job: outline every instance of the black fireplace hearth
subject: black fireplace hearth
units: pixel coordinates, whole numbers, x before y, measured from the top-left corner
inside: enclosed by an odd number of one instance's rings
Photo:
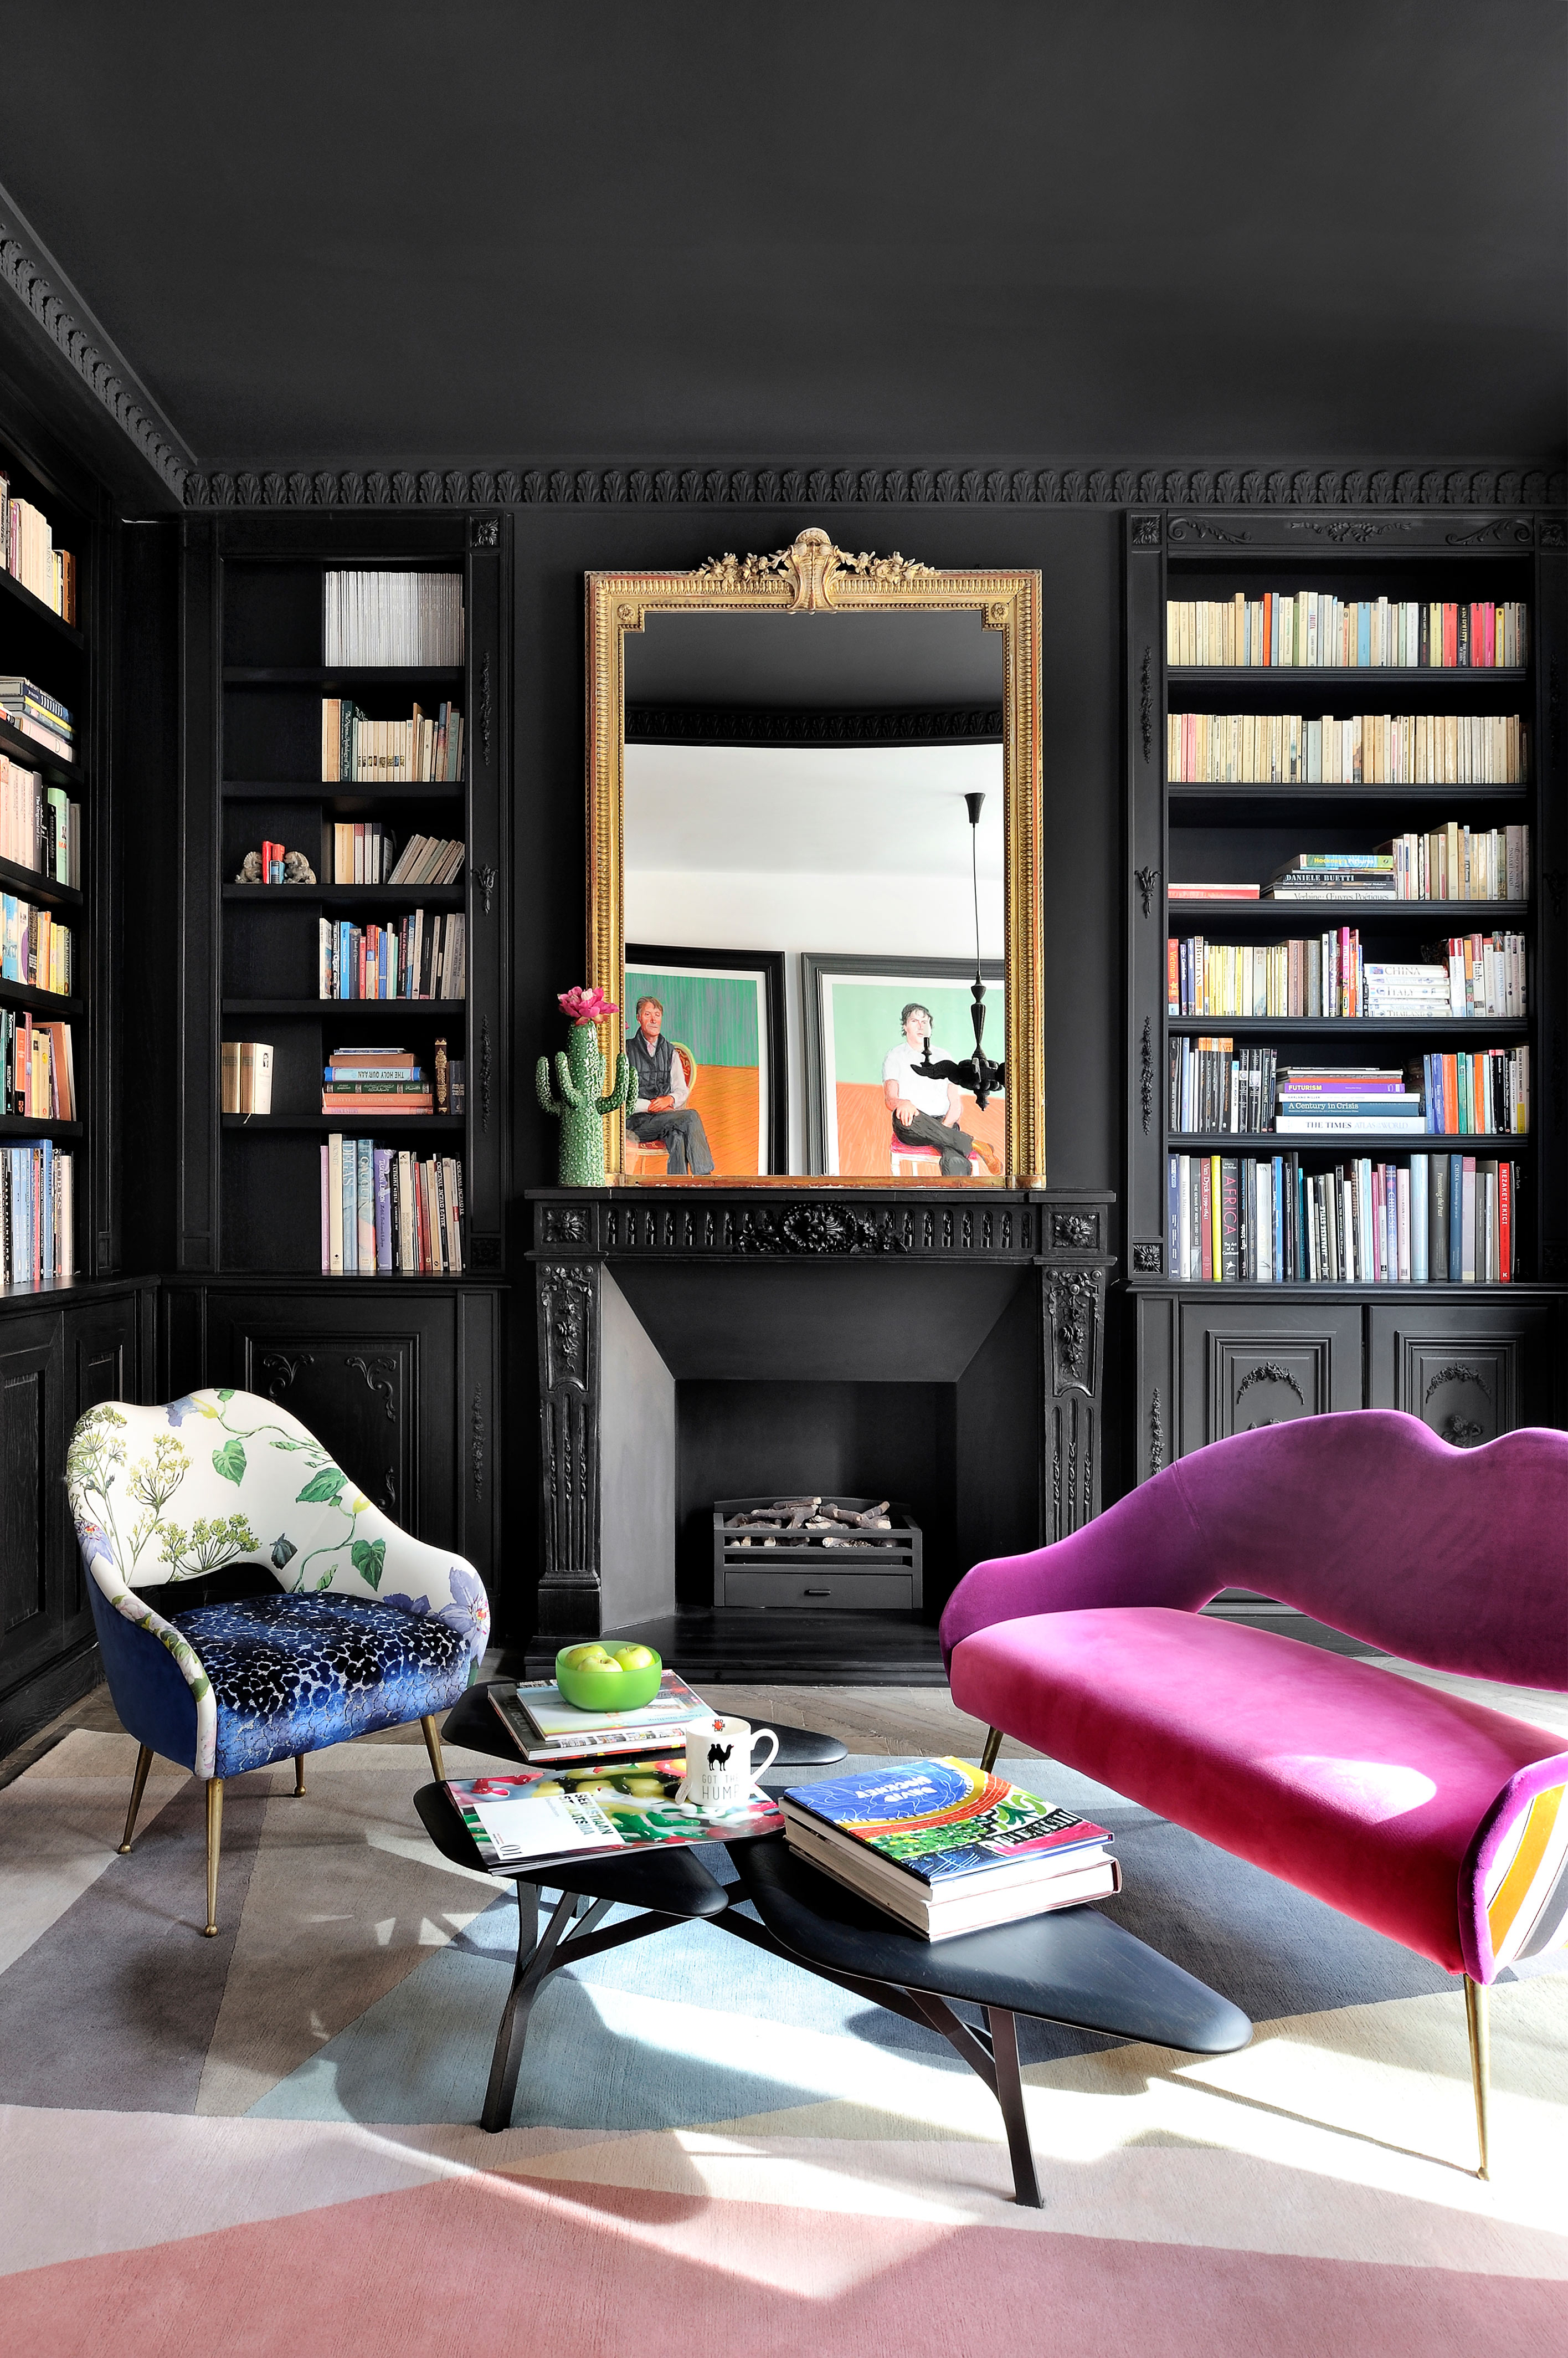
[[[542,1190],[532,1195],[538,1328],[543,1570],[529,1667],[547,1666],[560,1645],[584,1636],[636,1634],[693,1674],[716,1679],[940,1683],[935,1622],[969,1563],[1066,1534],[1100,1509],[1100,1412],[1109,1197],[1018,1191],[886,1190],[840,1198],[823,1189]],[[875,1585],[875,1607],[789,1591],[760,1548],[715,1576],[714,1501],[815,1495],[900,1504],[920,1538],[922,1585],[893,1595],[872,1553],[839,1549],[834,1580]]]

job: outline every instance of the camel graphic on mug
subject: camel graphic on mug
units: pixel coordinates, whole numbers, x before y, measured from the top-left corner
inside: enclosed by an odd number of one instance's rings
[[[707,1764],[710,1769],[714,1768],[724,1769],[730,1760],[734,1747],[733,1744],[722,1746],[710,1743],[707,1755]]]

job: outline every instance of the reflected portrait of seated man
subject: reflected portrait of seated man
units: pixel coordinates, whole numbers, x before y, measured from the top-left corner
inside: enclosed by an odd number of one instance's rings
[[[671,1043],[662,1037],[663,1008],[658,998],[646,994],[636,1001],[637,1028],[628,1035],[627,1045],[634,1080],[634,1104],[627,1118],[628,1128],[639,1142],[666,1146],[669,1176],[709,1175],[715,1168],[700,1114],[682,1104],[689,1091],[685,1069]]]
[[[883,1065],[884,1094],[897,1140],[907,1146],[937,1147],[940,1152],[940,1174],[946,1177],[972,1177],[971,1155],[977,1155],[992,1176],[1000,1176],[1001,1163],[988,1142],[973,1138],[961,1128],[962,1091],[951,1081],[922,1074],[920,1067],[925,1044],[933,1030],[930,1011],[919,1002],[908,1002],[900,1015],[903,1040],[888,1052]]]

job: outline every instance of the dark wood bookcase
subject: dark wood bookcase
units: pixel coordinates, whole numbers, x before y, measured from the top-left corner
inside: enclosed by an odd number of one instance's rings
[[[114,739],[112,724],[119,538],[105,490],[28,412],[0,413],[0,460],[13,490],[48,516],[55,547],[69,548],[76,564],[77,622],[69,623],[10,574],[0,570],[0,673],[22,673],[72,710],[77,757],[62,762],[23,732],[0,725],[0,751],[67,791],[81,810],[79,888],[58,884],[23,865],[0,862],[0,889],[55,912],[72,930],[72,990],[64,996],[0,979],[0,1004],[71,1024],[78,1119],[56,1123],[13,1117],[0,1120],[0,1145],[48,1137],[74,1157],[74,1274],[49,1283],[0,1285],[0,1751],[65,1704],[97,1675],[93,1625],[61,1476],[70,1428],[83,1410],[106,1398],[140,1398],[152,1359],[154,1287],[119,1279],[123,1100],[119,1074],[120,849],[112,785]]]
[[[1562,1336],[1568,1280],[1568,1109],[1565,1104],[1563,664],[1568,660],[1568,554],[1557,518],[1396,516],[1374,512],[1312,518],[1240,511],[1126,518],[1126,1235],[1131,1325],[1130,1477],[1142,1481],[1177,1456],[1239,1430],[1322,1411],[1384,1405],[1413,1412],[1448,1438],[1474,1444],[1518,1424],[1563,1422]],[[1269,1156],[1290,1147],[1316,1172],[1363,1154],[1389,1162],[1413,1151],[1507,1155],[1520,1166],[1520,1279],[1491,1284],[1194,1283],[1169,1267],[1165,1178],[1169,1153]],[[1511,1138],[1196,1138],[1168,1130],[1168,1044],[1186,1032],[1277,1048],[1280,1061],[1328,1062],[1335,1055],[1406,1065],[1424,1053],[1529,1043],[1531,1128]],[[1179,1017],[1166,1012],[1166,937],[1200,934],[1212,942],[1274,942],[1342,925],[1359,927],[1368,958],[1416,959],[1423,943],[1455,933],[1522,932],[1528,950],[1527,1014],[1521,1022]],[[1520,785],[1186,784],[1166,777],[1167,715],[1181,713],[1520,713],[1529,731],[1528,773]],[[1331,592],[1343,600],[1522,600],[1529,610],[1528,660],[1520,668],[1176,667],[1167,663],[1166,600],[1260,599],[1265,590]],[[1455,820],[1487,827],[1523,822],[1531,829],[1528,902],[1167,902],[1172,882],[1259,882],[1303,850],[1369,850],[1391,836]]]
[[[494,1558],[496,1427],[506,1171],[508,775],[509,520],[492,514],[343,514],[192,516],[183,524],[181,860],[182,957],[177,1271],[167,1290],[163,1372],[171,1387],[229,1381],[287,1401],[389,1510],[428,1540],[462,1549],[489,1577]],[[328,1277],[320,1268],[320,1148],[330,1131],[460,1160],[464,1184],[463,1273]],[[459,667],[329,666],[323,662],[323,576],[339,568],[459,573],[464,580],[465,659]],[[418,908],[465,914],[467,987],[463,999],[338,1001],[318,996],[318,919],[382,922]],[[372,719],[401,719],[449,700],[465,721],[463,777],[451,784],[331,783],[321,778],[321,698],[348,695]],[[321,1111],[322,1065],[337,1047],[410,1047],[429,1071],[437,1035],[465,1065],[464,1113],[362,1120]],[[338,884],[331,880],[331,827],[338,820],[381,820],[404,842],[415,832],[465,840],[465,866],[451,887]],[[272,1113],[246,1118],[220,1112],[220,1056],[223,1040],[263,1039],[274,1047]],[[266,838],[305,852],[319,881],[300,886],[238,882],[244,857]]]

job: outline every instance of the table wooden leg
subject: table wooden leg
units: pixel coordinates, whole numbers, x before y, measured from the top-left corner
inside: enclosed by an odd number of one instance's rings
[[[1030,2143],[1018,2056],[1015,2015],[999,2007],[986,2007],[985,2012],[990,2032],[995,2093],[1003,2114],[1015,2180],[1015,2199],[1020,2206],[1040,2208],[1042,2204]]]
[[[495,2134],[510,2125],[529,2016],[540,1987],[549,1973],[557,1945],[575,1916],[576,1894],[563,1891],[542,1940],[538,1938],[538,1893],[536,1887],[520,1880],[516,1886],[519,1908],[519,1945],[511,1988],[499,2026],[480,2125]]]

